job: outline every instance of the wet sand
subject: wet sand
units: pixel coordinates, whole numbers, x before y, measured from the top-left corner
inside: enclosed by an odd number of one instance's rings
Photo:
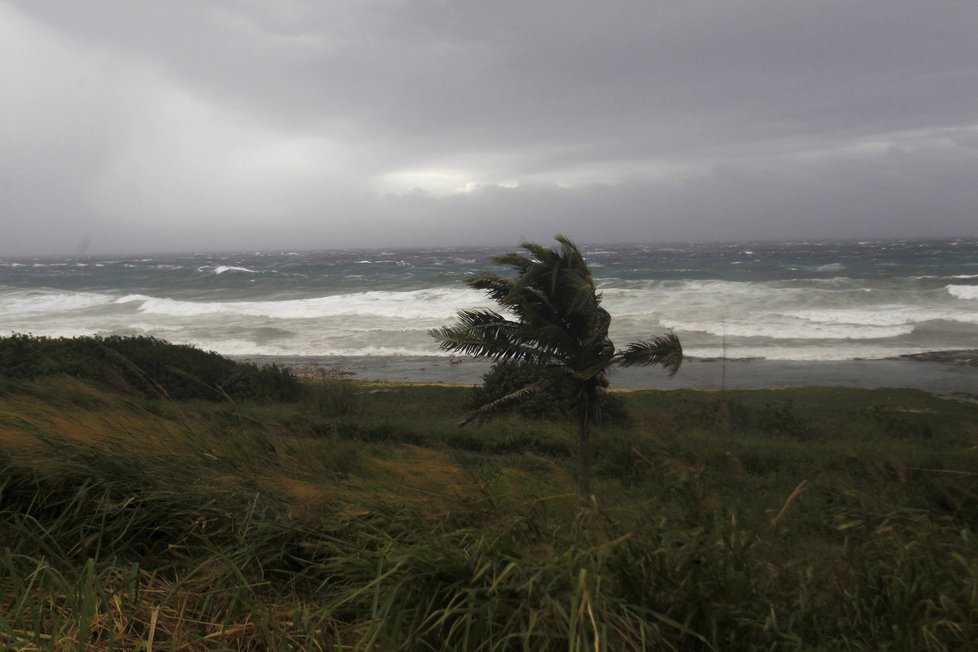
[[[687,359],[678,374],[671,378],[659,368],[615,368],[612,372],[612,389],[695,389],[708,390],[822,386],[857,388],[911,388],[974,400],[978,399],[978,351],[955,351],[879,360],[821,361],[783,361],[756,359]],[[322,371],[345,374],[360,380],[465,385],[479,385],[492,363],[470,358],[393,356],[331,357],[289,357],[262,356],[237,359],[263,364],[273,363],[290,367],[302,374],[315,374]]]

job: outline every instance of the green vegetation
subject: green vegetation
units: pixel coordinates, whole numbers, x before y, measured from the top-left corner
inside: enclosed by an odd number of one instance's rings
[[[155,338],[110,336],[106,337],[46,338],[15,334],[0,340],[0,367],[4,379],[28,380],[60,373],[90,381],[124,392],[136,392],[148,398],[227,400],[243,399],[273,401],[289,401],[298,399],[301,389],[299,382],[290,371],[273,366],[259,367],[253,364],[236,363],[213,352],[206,352],[190,346],[174,345]]]
[[[477,428],[457,429],[472,388],[356,384],[333,376],[306,385],[295,401],[176,400],[61,371],[11,380],[7,357],[0,392],[0,649],[45,650],[849,650],[966,650],[978,645],[978,406],[908,390],[646,391],[619,394],[629,419],[603,428],[593,461],[592,497],[583,501],[574,489],[575,440],[566,423],[506,414]]]
[[[526,399],[543,390],[557,386],[573,400],[563,402],[577,418],[579,433],[579,490],[582,495],[590,493],[590,433],[592,424],[600,420],[601,395],[609,384],[608,371],[611,365],[631,366],[660,364],[675,374],[682,362],[683,352],[678,338],[672,333],[633,343],[618,352],[609,337],[610,315],[603,308],[590,271],[579,249],[565,236],[557,235],[559,248],[551,249],[525,241],[522,246],[529,256],[513,252],[492,258],[494,263],[515,268],[516,279],[507,279],[492,273],[477,274],[465,280],[468,286],[483,291],[514,319],[489,309],[460,310],[456,325],[428,331],[442,349],[491,359],[499,363],[520,363],[541,370],[528,376],[526,384],[479,407],[466,420],[491,418],[504,406]]]
[[[486,405],[495,405],[494,414],[511,413],[515,412],[527,418],[558,420],[576,411],[575,388],[561,381],[563,374],[559,369],[542,369],[530,363],[508,361],[495,363],[483,377],[483,384],[474,388],[469,406],[474,412]],[[599,414],[601,422],[618,424],[628,419],[621,394],[600,391],[595,398],[595,414]],[[510,396],[527,386],[540,383],[537,390],[522,397],[519,401],[507,402],[504,397]],[[540,382],[544,375],[553,377]]]

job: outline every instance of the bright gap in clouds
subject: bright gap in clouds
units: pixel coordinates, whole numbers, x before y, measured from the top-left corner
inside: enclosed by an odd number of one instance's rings
[[[468,170],[441,169],[434,168],[430,169],[406,170],[383,174],[379,180],[380,191],[388,193],[397,194],[405,194],[419,192],[436,197],[465,194],[477,191],[488,186],[511,188],[517,188],[521,185],[517,179],[500,179],[478,178],[478,175]]]
[[[591,186],[613,186],[627,182],[638,181],[655,184],[672,184],[707,173],[710,167],[702,162],[682,161],[637,160],[626,162],[596,162],[551,168],[545,164],[531,165],[514,162],[509,165],[497,166],[497,169],[520,168],[519,176],[509,176],[467,168],[426,168],[401,170],[380,175],[377,186],[381,192],[395,195],[421,193],[435,197],[468,194],[489,188],[517,189],[523,187],[545,186],[566,189],[583,188]]]

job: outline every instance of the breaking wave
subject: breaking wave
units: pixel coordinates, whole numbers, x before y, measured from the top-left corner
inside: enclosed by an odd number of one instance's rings
[[[391,251],[295,252],[104,259],[18,260],[0,262],[0,333],[23,332],[54,336],[94,333],[156,336],[235,355],[439,355],[426,330],[452,322],[458,310],[492,305],[480,292],[466,288],[462,282],[470,272],[486,269],[485,257],[499,252],[460,249],[404,250]],[[978,285],[973,284],[977,245],[957,246],[957,260],[947,247],[936,254],[930,244],[920,259],[911,244],[870,244],[857,248],[745,243],[736,246],[644,247],[600,247],[586,253],[593,258],[603,303],[612,316],[611,336],[619,345],[673,328],[689,354],[809,360],[865,358],[951,348],[978,348]],[[741,256],[752,256],[750,264],[734,266]]]
[[[945,287],[951,295],[959,299],[970,300],[978,300],[978,286],[966,285],[949,285]]]

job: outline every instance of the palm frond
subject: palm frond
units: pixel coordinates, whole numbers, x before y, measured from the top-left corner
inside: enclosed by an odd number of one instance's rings
[[[490,298],[499,303],[503,302],[509,294],[513,291],[514,285],[513,281],[501,277],[493,273],[487,272],[474,275],[464,280],[465,284],[471,288],[485,291]]]
[[[501,303],[507,307],[523,321],[528,324],[537,324],[554,323],[559,319],[559,315],[547,294],[534,287],[525,285],[521,283],[515,283],[511,292]]]
[[[671,331],[670,331],[663,335],[629,344],[625,349],[616,354],[614,362],[624,367],[635,366],[661,365],[673,375],[679,370],[683,360],[683,351],[679,338]]]
[[[585,275],[580,273],[580,270],[566,268],[559,271],[557,278],[557,286],[560,290],[559,297],[567,313],[579,312],[583,313],[598,306],[600,302],[600,296],[596,293],[593,280],[589,274]]]
[[[533,261],[519,253],[513,252],[491,257],[489,260],[495,264],[513,267],[521,273],[526,272],[532,266]]]
[[[555,261],[559,254],[553,250],[537,243],[529,242],[523,242],[520,247],[534,255],[534,259],[538,264],[542,264],[548,267]]]
[[[458,312],[458,321],[455,325],[429,330],[428,334],[437,341],[442,350],[491,359],[497,361],[522,360],[538,364],[548,364],[554,359],[552,354],[553,346],[540,346],[534,339],[527,337],[522,324],[508,319],[491,310],[485,309]]]
[[[600,342],[596,342],[583,351],[581,355],[573,361],[570,371],[572,376],[577,380],[588,380],[606,372],[609,365],[613,362],[615,355],[614,346],[610,339],[605,336]]]
[[[513,403],[521,400],[541,389],[545,384],[543,380],[538,380],[517,390],[486,404],[471,412],[460,422],[457,424],[459,428],[475,420],[482,422],[490,419],[496,415],[501,409]]]
[[[553,238],[562,245],[562,250],[567,254],[575,255],[575,256],[584,260],[576,244],[571,241],[565,234],[557,234]]]
[[[513,334],[521,324],[509,320],[490,309],[461,311],[457,314],[458,322],[453,325],[429,330],[428,334],[437,341],[441,350],[452,351],[474,355],[488,355],[482,351],[486,348],[505,347],[510,343]]]

